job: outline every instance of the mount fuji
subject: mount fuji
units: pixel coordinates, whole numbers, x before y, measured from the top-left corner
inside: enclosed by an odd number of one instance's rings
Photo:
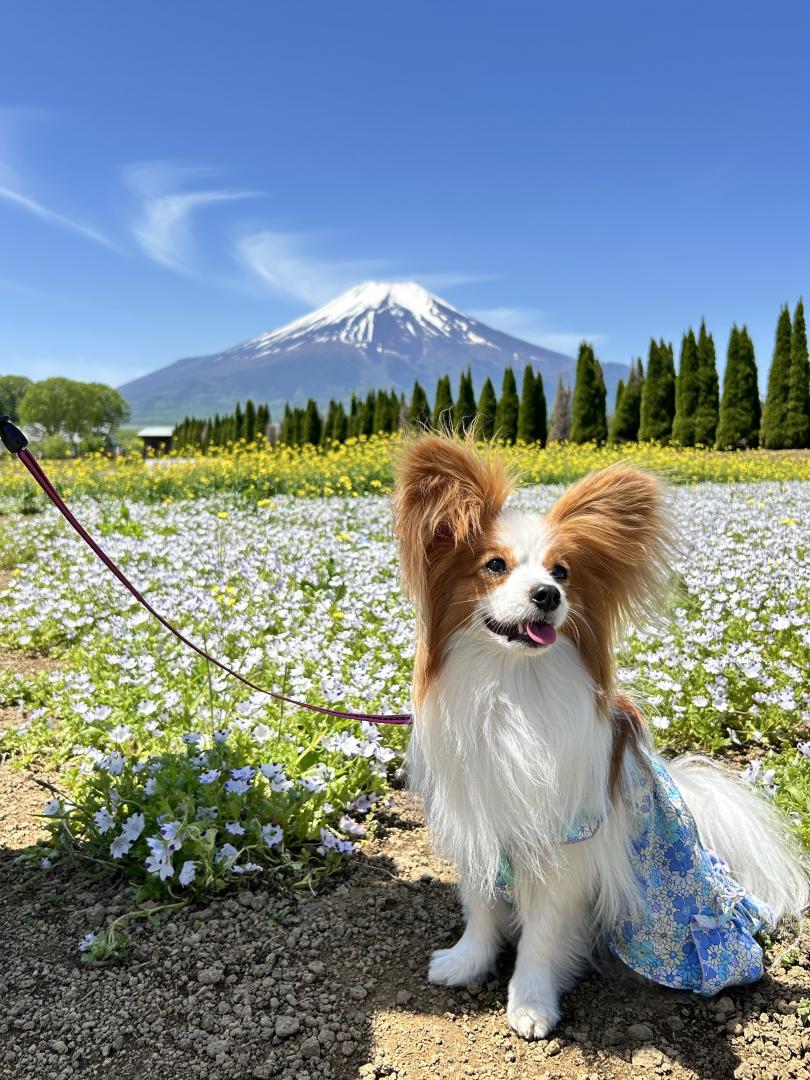
[[[323,404],[330,398],[347,399],[353,391],[363,395],[370,389],[395,389],[409,394],[416,378],[432,397],[438,377],[449,373],[455,391],[459,374],[470,366],[477,391],[488,375],[499,393],[504,367],[513,366],[519,386],[523,368],[527,362],[542,372],[547,397],[552,398],[559,375],[573,384],[575,360],[493,329],[451,306],[415,283],[369,283],[354,287],[309,315],[217,354],[183,359],[119,387],[137,422],[176,422],[186,415],[204,416],[232,411],[237,401],[269,402],[275,418],[284,402],[301,404],[311,397]],[[604,366],[610,402],[618,379],[627,372],[620,364]]]

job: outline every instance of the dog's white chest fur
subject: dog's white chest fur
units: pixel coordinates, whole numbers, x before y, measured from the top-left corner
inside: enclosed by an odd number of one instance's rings
[[[608,775],[611,728],[597,713],[593,686],[572,643],[563,636],[542,655],[497,651],[463,633],[453,640],[439,677],[432,684],[417,715],[408,755],[411,783],[422,796],[434,842],[441,853],[455,862],[467,881],[486,891],[494,879],[501,851],[506,849],[514,863],[535,878],[545,879],[561,859],[561,841],[574,821],[584,816],[607,818],[609,810]]]

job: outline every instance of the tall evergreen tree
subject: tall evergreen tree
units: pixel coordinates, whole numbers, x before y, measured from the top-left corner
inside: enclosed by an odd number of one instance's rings
[[[465,434],[473,423],[476,415],[476,406],[473,382],[470,369],[460,375],[458,395],[454,406],[453,423],[455,431],[461,434]]]
[[[331,431],[331,436],[333,440],[341,443],[345,442],[348,435],[348,422],[346,412],[342,402],[338,402],[333,419],[333,423]]]
[[[321,445],[327,445],[333,437],[335,418],[337,410],[337,403],[334,399],[330,399],[328,405],[327,412],[322,425],[320,440]]]
[[[390,399],[385,391],[379,390],[376,394],[374,403],[373,422],[373,433],[390,432]]]
[[[572,392],[570,387],[564,383],[560,375],[558,382],[549,423],[548,442],[564,442],[570,439]]]
[[[534,373],[531,365],[527,364],[524,369],[519,406],[517,440],[529,444],[534,442],[537,425],[537,413],[536,408],[537,404],[535,394],[536,382]]]
[[[303,443],[317,445],[320,443],[322,427],[322,420],[316,403],[313,399],[309,399],[306,407],[300,441]]]
[[[793,321],[791,347],[791,360],[785,428],[785,446],[796,449],[810,447],[810,366],[803,302],[800,298],[796,308]]]
[[[408,415],[408,421],[411,426],[421,428],[426,428],[430,426],[431,420],[431,410],[425,390],[417,380],[414,384],[411,397]]]
[[[256,428],[256,414],[254,402],[249,398],[246,402],[243,424],[243,434],[246,442],[251,443],[255,442]]]
[[[607,437],[606,402],[606,390],[601,366],[595,356],[592,347],[589,343],[583,342],[579,349],[576,372],[576,379],[573,396],[570,440],[576,443],[595,442],[600,444],[605,442]]]
[[[609,441],[615,445],[637,441],[640,421],[640,411],[643,382],[643,371],[640,358],[631,362],[630,371],[626,385],[620,380],[621,391],[617,391],[616,405],[610,428]]]
[[[488,376],[483,385],[479,399],[477,417],[477,434],[481,439],[490,440],[494,437],[497,406],[497,401],[491,380]]]
[[[647,372],[642,391],[640,414],[639,441],[656,440],[667,444],[671,438],[675,407],[675,373],[672,346],[662,340],[657,343],[652,339],[650,343]]]
[[[760,421],[760,402],[754,348],[745,326],[740,329],[734,324],[730,335],[717,431],[717,446],[721,449],[751,448],[758,445]]]
[[[547,443],[548,431],[547,403],[543,383],[542,373],[538,370],[535,374],[535,386],[534,390],[535,402],[535,418],[534,441],[545,447]]]
[[[675,404],[675,413],[672,430],[672,441],[681,446],[690,447],[695,445],[695,423],[700,394],[700,361],[697,341],[691,328],[683,335],[681,347],[679,370],[676,381]]]
[[[358,421],[358,435],[372,436],[374,429],[374,425],[376,401],[376,393],[373,391],[369,391],[363,404],[360,410]]]
[[[453,400],[449,375],[439,377],[434,401],[433,420],[434,430],[448,432],[452,430],[453,418]]]
[[[497,404],[495,424],[495,436],[513,445],[517,437],[519,405],[516,382],[513,370],[510,365],[504,371],[501,394]]]
[[[232,420],[231,438],[236,442],[244,436],[243,416],[241,407],[239,402],[237,402],[234,414]]]
[[[710,447],[714,446],[719,415],[719,382],[714,341],[712,335],[707,331],[704,320],[702,320],[697,342],[698,356],[699,388],[698,403],[695,417],[694,434],[694,443],[699,446]]]
[[[359,432],[361,404],[355,392],[352,392],[348,416],[348,428],[350,437],[357,437]]]
[[[774,349],[769,374],[766,400],[762,415],[761,444],[768,449],[781,449],[785,447],[787,434],[786,430],[791,369],[792,327],[789,306],[785,305],[781,309],[777,324]]]
[[[256,433],[257,437],[260,441],[268,438],[268,430],[270,422],[270,415],[269,406],[265,403],[258,405],[256,412]]]

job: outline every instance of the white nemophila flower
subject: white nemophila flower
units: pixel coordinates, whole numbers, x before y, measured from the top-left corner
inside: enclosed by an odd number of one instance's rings
[[[260,872],[263,868],[258,864],[249,862],[244,864],[236,864],[231,867],[232,872],[239,874],[246,874]]]
[[[123,771],[126,761],[123,755],[118,751],[112,751],[99,762],[100,768],[108,770],[112,776],[119,776]]]
[[[797,748],[800,754],[806,757],[810,757],[810,741],[805,741],[798,743]]]
[[[216,744],[220,744],[224,743],[227,739],[230,733],[228,729],[218,729],[214,731],[213,739]]]
[[[376,799],[376,795],[362,794],[345,808],[349,811],[364,814],[368,812],[372,807]]]
[[[239,853],[238,849],[229,843],[225,843],[217,850],[216,859],[219,862],[224,862],[238,858]]]
[[[181,740],[188,745],[196,747],[202,743],[204,736],[200,733],[191,732],[181,735]]]
[[[699,708],[704,708],[709,705],[709,699],[705,697],[705,695],[700,694],[692,697],[692,704]]]
[[[356,737],[345,731],[342,731],[323,737],[321,741],[324,748],[330,751],[343,753],[346,757],[353,757],[359,755],[361,748],[361,742]]]
[[[151,700],[139,702],[136,712],[141,716],[147,717],[152,715],[158,710],[158,702]]]
[[[226,822],[224,828],[232,835],[239,836],[245,834],[245,829],[240,823],[236,821]]]
[[[261,745],[270,740],[272,736],[272,732],[268,726],[262,723],[253,726],[252,737],[255,742]]]
[[[88,952],[99,937],[99,933],[95,932],[89,932],[79,941],[79,952]]]
[[[357,821],[345,813],[340,818],[338,823],[339,827],[342,831],[354,836],[362,837],[366,834],[367,830],[365,825]]]
[[[138,839],[145,827],[145,815],[139,811],[129,816],[123,824],[122,829],[122,833],[129,841],[134,842]]]
[[[671,720],[663,716],[658,715],[650,717],[650,721],[653,726],[659,729],[668,729],[671,725]]]
[[[356,846],[353,842],[344,840],[340,838],[333,832],[325,827],[320,830],[321,845],[318,850],[322,853],[330,851],[334,851],[347,854],[356,852]]]
[[[102,835],[111,830],[115,827],[115,820],[106,808],[102,808],[94,814],[94,820],[98,832]]]
[[[196,876],[198,863],[187,859],[182,866],[178,877],[179,885],[186,886],[193,882]]]
[[[319,793],[326,790],[327,785],[322,776],[316,775],[314,776],[305,777],[300,780],[301,786],[311,793]]]
[[[174,869],[170,860],[161,856],[156,854],[151,854],[145,861],[145,867],[148,873],[159,878],[162,881],[166,880],[174,875]]]
[[[112,707],[104,705],[100,705],[94,707],[87,712],[87,717],[90,722],[94,724],[101,724],[109,718],[112,713]]]
[[[52,860],[49,856],[42,856],[39,861],[39,865],[41,869],[46,870],[50,869],[53,865]]]
[[[132,842],[123,831],[118,837],[114,838],[109,847],[109,853],[113,859],[118,859],[123,857],[128,854],[132,846]]]
[[[278,763],[274,762],[260,765],[259,769],[261,773],[268,781],[272,791],[280,793],[290,790],[294,786],[292,781],[287,778],[283,766]]]
[[[46,816],[52,817],[62,815],[64,808],[62,801],[57,798],[52,798],[44,805],[42,813]]]
[[[213,769],[202,773],[201,773],[198,779],[200,784],[207,785],[214,783],[220,776],[220,769]]]
[[[207,755],[204,751],[203,753],[196,755],[190,759],[190,763],[195,767],[200,768],[205,768],[208,763],[208,759]]]
[[[183,823],[179,821],[168,821],[160,824],[160,833],[168,851],[173,852],[177,850],[182,846],[182,842],[178,835],[182,829]]]
[[[250,787],[250,783],[244,780],[228,779],[223,785],[226,791],[232,794],[242,795],[247,793]]]
[[[261,827],[261,835],[264,842],[271,848],[279,845],[283,839],[283,831],[280,825],[267,823]]]
[[[149,777],[146,781],[144,785],[144,792],[147,797],[153,795],[157,788],[157,780],[153,777]]]
[[[107,733],[112,742],[118,745],[125,743],[132,737],[132,731],[130,727],[124,724],[121,724],[112,729]]]

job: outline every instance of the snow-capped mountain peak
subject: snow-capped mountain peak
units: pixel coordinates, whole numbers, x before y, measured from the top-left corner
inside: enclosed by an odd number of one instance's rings
[[[253,340],[252,344],[271,353],[282,340],[286,344],[305,337],[315,341],[335,340],[354,345],[370,346],[375,338],[375,323],[391,320],[400,332],[416,337],[422,334],[449,337],[467,332],[469,321],[456,309],[414,282],[366,282],[350,289],[306,316]]]
[[[549,399],[560,374],[573,384],[575,360],[490,327],[462,312],[414,282],[367,282],[350,289],[311,313],[284,326],[213,355],[186,358],[125,385],[122,390],[138,422],[172,422],[186,415],[207,416],[232,410],[237,401],[269,402],[275,418],[286,402],[297,405],[311,397],[324,404],[331,398],[346,399],[354,392],[363,395],[373,389],[395,389],[408,394],[416,378],[431,393],[439,376],[448,374],[455,388],[460,372],[470,370],[477,390],[488,377],[499,392],[505,367],[510,366],[519,375],[527,363],[542,374]],[[625,369],[617,365],[606,365],[605,374],[610,395]]]

